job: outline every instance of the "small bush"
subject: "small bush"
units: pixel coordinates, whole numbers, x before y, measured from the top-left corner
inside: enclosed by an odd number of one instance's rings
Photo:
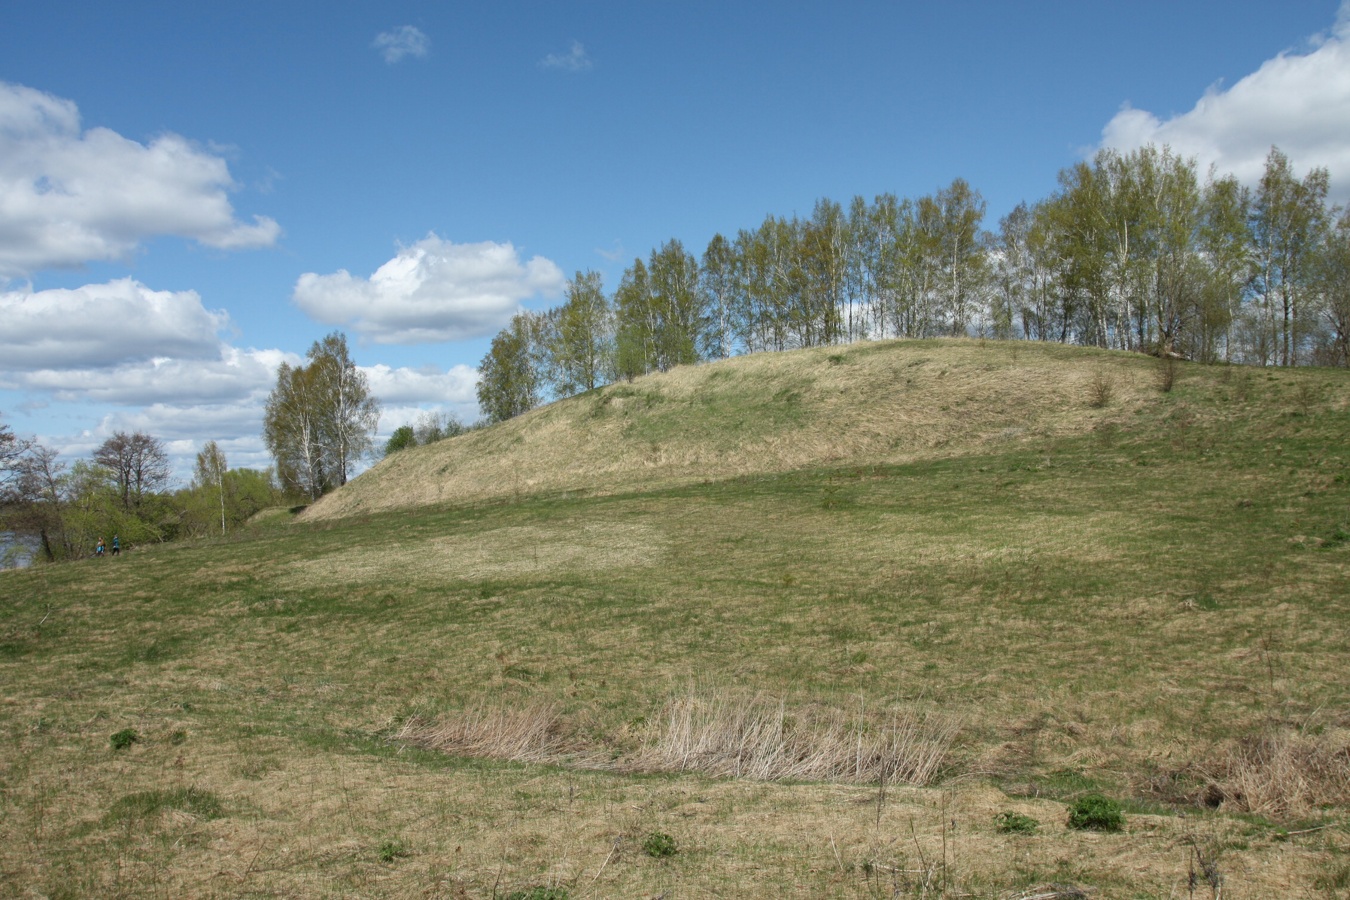
[[[1094,375],[1089,386],[1089,403],[1094,408],[1103,408],[1108,406],[1114,394],[1114,381],[1106,373],[1098,371]]]
[[[1100,794],[1088,794],[1076,801],[1070,809],[1067,826],[1076,829],[1114,832],[1122,830],[1124,823],[1124,816],[1120,804]]]
[[[140,735],[134,728],[126,728],[115,733],[110,736],[110,745],[115,750],[124,750],[140,740]]]
[[[997,830],[1002,833],[1031,834],[1035,832],[1039,825],[1039,821],[1031,817],[1010,811],[1006,811],[995,815],[995,821]]]
[[[665,858],[677,854],[677,846],[672,836],[662,832],[653,832],[648,835],[643,843],[643,851],[652,858]]]

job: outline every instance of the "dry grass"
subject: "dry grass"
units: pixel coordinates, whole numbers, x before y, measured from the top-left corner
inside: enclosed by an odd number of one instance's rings
[[[402,726],[395,739],[410,745],[462,755],[520,762],[544,762],[627,772],[695,772],[710,776],[766,781],[823,781],[853,783],[903,783],[918,786],[931,784],[941,769],[960,725],[953,717],[937,714],[922,716],[903,710],[880,716],[852,715],[830,707],[789,708],[784,699],[716,692],[689,692],[670,699],[654,723],[639,730],[636,745],[621,753],[622,735],[602,745],[579,738],[579,729],[551,703],[481,705],[463,713],[441,716],[432,721],[414,716]]]
[[[1350,730],[1334,729],[1315,735],[1285,727],[1271,727],[1260,733],[1231,743],[1212,767],[1211,782],[1205,797],[1206,802],[1227,804],[1239,810],[1286,820],[1316,815],[1329,808],[1350,807]]]
[[[721,691],[703,695],[692,693],[672,699],[636,757],[638,766],[659,771],[694,771],[713,776],[770,780],[807,780],[861,783],[894,781],[920,786],[931,783],[941,768],[959,726],[955,719],[940,715],[924,717],[902,710],[873,722],[860,711],[852,717],[835,708],[789,709],[784,700],[767,697],[736,697]]]

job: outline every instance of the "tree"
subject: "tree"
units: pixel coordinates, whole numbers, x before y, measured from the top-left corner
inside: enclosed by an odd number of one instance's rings
[[[701,356],[708,359],[721,359],[731,357],[733,350],[734,328],[733,324],[736,293],[736,260],[733,246],[719,233],[712,238],[702,258],[700,287],[702,292],[702,304],[708,316],[708,324],[702,333],[699,351]]]
[[[318,390],[311,372],[302,366],[293,367],[283,361],[278,371],[277,385],[269,396],[264,413],[264,440],[275,461],[278,479],[286,490],[315,500],[335,486],[322,445]]]
[[[395,429],[385,446],[384,451],[386,456],[407,448],[417,446],[418,442],[413,427],[409,425],[404,425]]]
[[[433,443],[465,433],[468,429],[458,418],[448,412],[428,411],[420,414],[413,430],[417,445],[425,445]]]
[[[371,451],[380,413],[378,400],[371,396],[367,376],[358,370],[348,351],[345,335],[335,331],[311,347],[308,357],[317,382],[316,386],[321,406],[320,426],[323,446],[332,461],[331,470],[338,486],[344,485],[356,463]]]
[[[537,328],[529,312],[515,314],[510,324],[493,338],[489,351],[480,363],[477,396],[484,417],[491,423],[501,422],[534,408],[540,401],[540,381],[533,338]]]
[[[369,394],[368,378],[357,369],[348,352],[345,336],[336,331],[310,347],[308,365],[293,367],[285,363],[279,368],[277,384],[267,401],[264,414],[264,439],[277,464],[277,476],[286,488],[314,499],[345,483],[359,459],[371,451],[379,416],[379,402]]]
[[[1312,257],[1326,226],[1325,204],[1329,188],[1329,175],[1325,168],[1313,168],[1301,182],[1295,178],[1288,156],[1272,146],[1252,207],[1251,229],[1256,271],[1252,286],[1261,314],[1260,342],[1254,350],[1262,364],[1298,365],[1307,290]]]
[[[64,465],[58,461],[58,452],[35,441],[18,441],[0,424],[0,506],[4,506],[6,527],[20,533],[36,534],[43,554],[50,562],[71,552],[62,514],[62,486]]]
[[[593,271],[578,272],[567,287],[565,304],[557,310],[548,350],[556,395],[567,396],[594,389],[606,382],[613,368],[613,315],[604,293],[600,274]]]
[[[162,442],[143,432],[138,431],[130,434],[118,430],[94,451],[94,462],[109,473],[124,509],[140,508],[146,495],[166,487],[171,474],[170,463]]]
[[[222,536],[226,533],[226,506],[225,475],[228,467],[225,455],[214,441],[208,441],[197,455],[194,482],[197,487],[203,489],[214,489],[218,495],[221,531]]]
[[[1341,216],[1314,259],[1312,282],[1318,294],[1320,311],[1327,328],[1326,345],[1321,354],[1323,363],[1340,366],[1350,366],[1350,210]]]

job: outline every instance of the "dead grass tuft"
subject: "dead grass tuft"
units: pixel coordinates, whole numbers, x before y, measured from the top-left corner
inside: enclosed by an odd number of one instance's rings
[[[935,777],[960,726],[954,718],[935,716],[921,719],[904,710],[877,724],[860,713],[852,717],[835,709],[815,707],[790,711],[784,701],[761,696],[739,697],[717,692],[704,696],[689,694],[668,701],[657,733],[645,743],[640,759],[642,766],[667,771],[695,771],[710,775],[769,781],[788,780],[837,781],[861,783],[898,781],[916,785],[928,785]]]
[[[1280,728],[1242,739],[1231,745],[1215,766],[1207,798],[1210,804],[1231,804],[1242,811],[1282,818],[1306,816],[1329,806],[1343,806],[1350,802],[1350,733],[1339,729],[1315,735],[1289,728]]]
[[[401,742],[460,755],[533,763],[557,763],[630,772],[695,772],[715,777],[771,781],[826,781],[856,783],[900,782],[923,787],[935,779],[960,728],[956,719],[939,715],[919,716],[903,710],[884,717],[846,714],[826,706],[790,709],[784,700],[762,696],[740,697],[721,692],[690,693],[671,698],[634,750],[626,754],[584,742],[554,704],[535,702],[519,707],[483,706],[432,721],[418,717],[408,720],[395,738]]]
[[[519,708],[481,705],[452,717],[444,717],[434,722],[415,716],[406,723],[395,738],[400,741],[459,755],[532,763],[556,762],[571,750],[558,708],[549,703],[533,702]]]

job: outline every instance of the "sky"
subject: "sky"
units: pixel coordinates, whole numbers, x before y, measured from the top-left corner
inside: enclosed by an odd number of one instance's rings
[[[989,229],[1018,204],[1051,196],[1059,171],[1103,148],[1160,143],[1254,184],[1272,144],[1287,153],[1297,171],[1328,167],[1336,203],[1350,199],[1350,0],[949,3],[888,2],[770,3],[520,0],[480,3],[412,2],[21,2],[0,0],[0,421],[78,460],[116,431],[144,431],[166,442],[179,481],[189,481],[196,452],[214,439],[234,468],[268,466],[261,413],[281,362],[300,363],[312,343],[339,329],[382,406],[379,441],[428,410],[476,420],[475,371],[492,338],[518,310],[558,306],[569,277],[594,269],[611,293],[626,267],[673,237],[698,256],[713,236],[758,226],[767,215],[809,215],[816,200],[930,195],[962,177],[984,196]]]

